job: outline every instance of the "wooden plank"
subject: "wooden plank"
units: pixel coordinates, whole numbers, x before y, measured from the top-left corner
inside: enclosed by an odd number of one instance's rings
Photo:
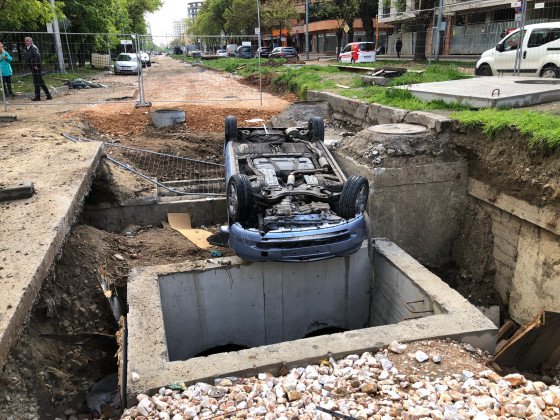
[[[0,188],[0,201],[6,201],[23,199],[32,197],[35,193],[34,186],[32,182],[27,182],[20,185],[12,187]]]
[[[192,228],[190,214],[186,213],[168,213],[168,222],[171,227],[179,232],[199,248],[204,249],[209,249],[211,245],[208,240],[212,233],[203,229],[198,229]]]
[[[560,362],[560,313],[543,310],[530,322],[519,329],[496,353],[492,361],[503,367],[514,367],[520,370],[531,370],[540,367],[544,364],[554,367]]]

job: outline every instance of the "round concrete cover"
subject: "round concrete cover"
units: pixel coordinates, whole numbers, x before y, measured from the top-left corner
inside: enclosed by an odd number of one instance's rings
[[[375,133],[384,134],[390,134],[394,135],[398,134],[405,135],[412,135],[424,133],[427,131],[427,128],[423,126],[411,124],[401,123],[396,124],[385,124],[375,125],[368,128],[368,130]]]

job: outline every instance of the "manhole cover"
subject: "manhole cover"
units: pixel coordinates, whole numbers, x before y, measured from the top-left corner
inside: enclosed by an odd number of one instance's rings
[[[426,127],[418,125],[402,123],[396,124],[382,124],[369,127],[368,130],[377,133],[381,134],[406,135],[411,135],[424,133],[427,131]]]

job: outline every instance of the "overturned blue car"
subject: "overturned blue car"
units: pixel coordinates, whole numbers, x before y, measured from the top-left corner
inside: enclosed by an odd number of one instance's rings
[[[252,261],[280,261],[303,262],[348,255],[358,250],[368,233],[364,214],[369,193],[369,186],[366,178],[359,176],[345,176],[324,144],[324,123],[321,117],[311,117],[307,127],[279,128],[273,127],[239,128],[236,116],[225,119],[225,154],[228,225],[223,227],[223,231],[229,232],[229,247],[241,258]]]

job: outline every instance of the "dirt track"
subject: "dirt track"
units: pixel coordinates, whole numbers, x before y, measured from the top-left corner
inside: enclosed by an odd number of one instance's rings
[[[129,265],[151,265],[209,257],[209,251],[198,249],[178,233],[156,226],[142,230],[133,236],[101,231],[90,226],[77,225],[73,230],[60,260],[56,264],[52,275],[46,279],[25,330],[12,349],[9,359],[0,372],[0,388],[5,391],[0,397],[0,413],[20,418],[31,416],[43,418],[65,417],[61,414],[70,407],[81,412],[89,412],[83,404],[86,391],[100,379],[116,370],[114,334],[117,326],[107,311],[107,304],[98,284],[98,270],[102,270],[119,291],[123,292]],[[174,104],[159,102],[153,107],[181,106],[187,113],[187,124],[157,131],[149,121],[148,108],[134,109],[134,101],[104,102],[109,99],[136,95],[136,77],[101,74],[97,80],[109,88],[73,91],[66,88],[53,89],[54,100],[37,104],[23,98],[16,98],[10,106],[10,113],[17,113],[17,122],[0,124],[0,186],[35,177],[42,194],[51,191],[54,204],[58,193],[72,179],[62,179],[56,169],[68,164],[71,158],[81,159],[78,153],[70,153],[77,147],[60,136],[65,133],[103,140],[117,140],[121,143],[218,162],[222,160],[223,119],[226,114],[238,115],[241,126],[245,119],[258,118],[268,119],[289,105],[289,101],[266,94],[261,109],[258,91],[231,78],[192,68],[166,57],[157,57],[159,62],[146,71],[146,96],[148,100],[213,100],[202,104]],[[154,195],[153,185],[147,184],[123,170],[104,164],[94,187],[102,184],[114,194],[116,203],[142,195]],[[15,223],[3,223],[0,248],[10,246],[5,239],[22,227]],[[54,174],[38,174],[32,162],[39,159],[47,161]],[[29,209],[21,202],[9,202],[10,211],[24,215]],[[34,233],[29,231],[29,246],[33,245]],[[89,201],[98,201],[90,196]]]

